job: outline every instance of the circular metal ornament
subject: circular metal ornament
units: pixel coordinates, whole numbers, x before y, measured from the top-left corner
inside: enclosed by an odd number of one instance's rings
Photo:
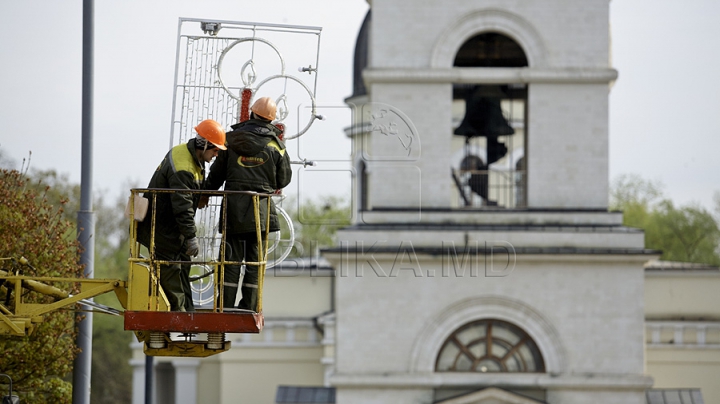
[[[293,80],[302,86],[308,94],[311,101],[311,116],[306,126],[296,134],[291,136],[285,136],[284,140],[290,140],[298,137],[304,134],[309,129],[316,119],[320,119],[316,113],[316,104],[314,96],[312,92],[303,81],[295,77],[290,75],[281,74],[268,77],[259,83],[255,90],[255,93],[259,93],[258,92],[262,86],[271,81],[280,78]]]
[[[218,72],[218,79],[220,84],[229,95],[231,97],[241,102],[240,96],[236,95],[228,88],[223,79],[223,75],[222,70],[224,58],[232,48],[241,43],[252,41],[257,41],[265,44],[269,46],[275,51],[279,58],[281,63],[281,75],[285,75],[285,62],[277,48],[270,42],[262,38],[246,37],[248,38],[241,38],[228,45],[222,52],[218,60],[217,68]],[[241,77],[246,88],[255,81],[256,75],[254,67],[254,63],[252,59],[249,59],[243,66],[241,70]],[[252,70],[247,79],[244,74],[249,65]]]

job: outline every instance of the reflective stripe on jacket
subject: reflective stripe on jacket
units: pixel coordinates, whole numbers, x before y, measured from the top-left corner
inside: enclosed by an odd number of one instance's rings
[[[184,240],[195,237],[196,231],[194,218],[199,196],[188,193],[177,192],[173,193],[156,193],[157,202],[156,219],[155,244],[157,251],[162,251],[166,254],[174,255],[180,252]],[[175,146],[167,154],[153,175],[147,188],[180,189],[199,190],[204,180],[204,165],[197,158],[195,152],[195,140],[191,139],[188,143]],[[138,240],[145,246],[149,248],[153,200],[152,193],[146,193],[144,196],[150,201],[147,217],[138,225]]]

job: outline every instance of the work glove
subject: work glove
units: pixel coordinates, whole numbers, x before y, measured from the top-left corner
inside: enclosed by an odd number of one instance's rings
[[[186,254],[189,256],[194,257],[198,255],[199,251],[199,243],[197,237],[189,238],[186,242],[186,248],[187,246]]]

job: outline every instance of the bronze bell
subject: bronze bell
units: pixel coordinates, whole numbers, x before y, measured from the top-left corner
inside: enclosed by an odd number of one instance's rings
[[[498,86],[475,86],[468,94],[466,98],[466,113],[461,124],[454,132],[455,135],[463,136],[469,138],[482,136],[488,138],[511,135],[515,133],[514,129],[509,125],[502,112],[500,101],[503,96],[501,91]]]

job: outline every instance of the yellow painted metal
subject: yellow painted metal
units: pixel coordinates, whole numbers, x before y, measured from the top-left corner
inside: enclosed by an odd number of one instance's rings
[[[222,349],[212,350],[207,348],[205,342],[199,341],[190,342],[178,341],[173,341],[165,348],[149,348],[146,343],[144,346],[144,353],[149,356],[160,356],[183,357],[206,357],[221,353],[229,350],[231,346],[231,342],[229,341],[224,342]]]
[[[0,335],[5,335],[16,336],[21,337],[30,334],[27,330],[32,331],[32,323],[30,319],[24,318],[12,318],[4,314],[0,314]]]
[[[193,265],[205,265],[213,268],[214,289],[213,312],[223,312],[223,300],[222,287],[224,283],[225,267],[229,265],[253,265],[258,267],[258,312],[262,311],[262,287],[264,280],[269,245],[268,240],[270,219],[271,195],[245,191],[204,191],[161,189],[132,189],[130,199],[142,193],[151,198],[152,202],[145,221],[150,220],[149,258],[140,256],[141,249],[137,237],[137,221],[131,219],[130,236],[131,267],[128,274],[129,294],[128,298],[130,307],[142,306],[142,295],[147,293],[147,298],[151,305],[147,310],[168,311],[161,303],[167,304],[167,300],[162,296],[163,292],[160,283],[161,274],[159,268],[160,264],[172,263],[169,261],[162,261],[155,258],[155,241],[154,237],[157,214],[157,194],[180,192],[194,194],[200,192],[207,196],[222,196],[221,211],[227,212],[227,196],[231,194],[246,194],[252,197],[258,243],[258,262],[247,261],[239,262],[225,260],[226,236],[226,222],[222,220],[221,225],[219,249],[219,261],[194,261]],[[260,203],[267,203],[268,214],[265,219],[265,232],[262,231],[262,223],[260,219]],[[145,264],[148,269],[142,274],[132,267],[134,262]],[[130,204],[128,208],[129,216],[134,215],[134,204]],[[134,281],[132,276],[143,276],[142,280]],[[145,288],[142,283],[147,280],[149,286]],[[142,292],[134,292],[137,287],[142,288]],[[145,273],[150,273],[146,280]],[[222,212],[220,217],[226,217]]]
[[[165,348],[149,348],[146,343],[143,350],[146,355],[151,356],[189,357],[207,357],[224,352],[230,349],[230,342],[225,342],[225,348],[218,350],[211,350],[206,348],[204,342],[191,342],[173,341]]]
[[[219,257],[221,258],[219,264],[213,267],[214,279],[218,279],[214,284],[214,296],[218,297],[214,299],[213,310],[215,311],[222,312],[224,307],[224,294],[222,293],[222,287],[225,283],[225,263],[226,245],[227,225],[227,221],[224,219],[221,223],[222,229]],[[222,200],[221,212],[227,212],[227,198],[223,197]],[[226,215],[222,217],[227,217]]]
[[[84,299],[88,299],[112,291],[116,292],[121,303],[125,300],[121,297],[125,295],[126,282],[116,279],[85,279],[61,277],[37,277],[17,275],[0,270],[0,278],[3,282],[6,293],[15,292],[11,307],[0,303],[0,335],[25,336],[30,335],[34,329],[34,324],[42,322],[44,315],[56,310],[70,306]],[[23,288],[51,297],[56,301],[50,303],[29,303],[24,301],[22,292]],[[79,285],[80,293],[73,295],[57,287],[50,285],[44,282],[64,283]]]
[[[132,311],[169,311],[169,303],[165,294],[159,286],[159,280],[156,279],[151,269],[146,263],[135,261],[131,261],[128,276],[128,282],[127,305],[125,308]]]
[[[261,235],[260,217],[259,210],[260,198],[258,194],[253,197],[253,202],[255,210],[255,215],[256,231],[258,243],[258,295],[257,312],[262,314],[263,304],[263,296],[264,282],[269,244],[268,242],[268,238],[270,223],[270,214],[271,202],[270,198],[266,198],[267,202],[267,211],[265,227],[265,233]]]
[[[34,278],[30,279],[20,279],[22,287],[31,290],[44,294],[57,299],[63,299],[69,297],[69,294],[65,291],[61,289],[42,283],[41,279],[46,280],[51,280],[54,278]],[[0,276],[6,279],[11,275],[7,272],[0,269]],[[9,285],[13,285],[12,283]]]
[[[221,353],[229,350],[231,346],[231,341],[223,341],[221,349],[208,349],[206,341],[173,341],[166,335],[162,336],[165,342],[165,348],[151,348],[147,345],[150,340],[150,332],[142,331],[135,331],[138,341],[144,343],[143,350],[146,355],[151,356],[186,357],[206,357]]]
[[[0,336],[12,336],[23,337],[31,334],[37,324],[43,321],[43,315],[105,293],[114,292],[124,309],[134,311],[169,311],[169,304],[166,296],[160,285],[160,265],[173,262],[141,257],[140,245],[137,241],[137,222],[131,219],[130,234],[130,256],[127,282],[117,279],[90,279],[25,276],[0,270],[0,290],[14,295],[10,305],[0,304]],[[212,266],[213,270],[216,298],[213,303],[213,312],[223,312],[222,285],[224,281],[224,270],[226,265],[254,265],[258,267],[258,312],[262,312],[262,295],[269,245],[268,240],[271,202],[269,195],[235,191],[252,195],[258,245],[258,262],[238,262],[225,260],[225,247],[226,223],[222,223],[219,261],[197,262],[193,264]],[[145,354],[154,356],[205,357],[230,350],[230,341],[208,345],[206,341],[191,340],[177,341],[165,336],[165,348],[149,348],[149,332],[135,331],[138,341],[143,342]],[[19,291],[23,288],[51,297],[56,301],[49,303],[30,303],[23,301],[24,294]],[[207,193],[222,196],[222,211],[227,209],[227,196],[234,191],[215,191]],[[260,219],[260,203],[268,202],[264,233]],[[131,198],[140,192],[152,191],[152,200],[156,202],[157,192],[172,192],[176,190],[141,190],[133,189]],[[151,212],[145,220],[153,220],[151,234],[154,234],[157,203],[153,203]],[[69,289],[79,290],[79,294],[73,295],[53,284],[67,284]],[[24,266],[30,265],[27,259],[14,260],[9,258],[0,258],[0,262],[9,260]],[[154,238],[150,237],[150,256],[154,257]],[[134,218],[134,204],[130,204],[129,215]]]

